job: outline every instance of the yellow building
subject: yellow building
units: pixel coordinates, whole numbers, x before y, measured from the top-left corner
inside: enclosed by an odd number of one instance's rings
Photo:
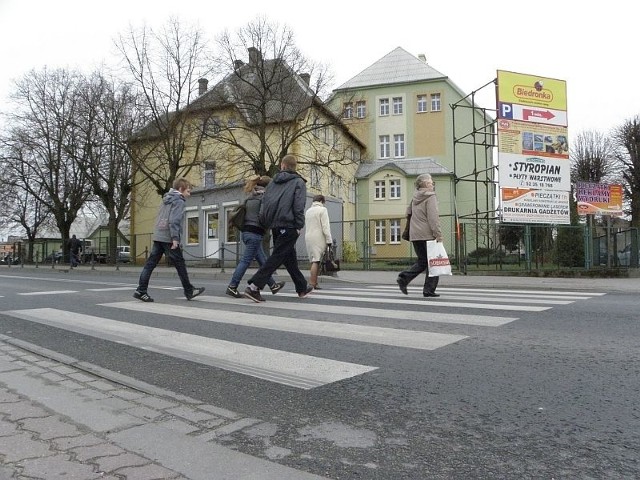
[[[132,196],[131,223],[132,245],[136,258],[151,245],[154,222],[163,189],[168,190],[169,185],[146,179],[167,178],[178,152],[183,161],[174,176],[185,176],[196,186],[187,205],[185,256],[187,260],[216,261],[236,243],[233,233],[226,230],[228,212],[245,196],[240,192],[243,180],[253,174],[276,174],[281,159],[286,153],[298,156],[298,172],[308,180],[307,187],[309,198],[318,193],[324,194],[333,206],[340,205],[340,218],[352,219],[356,217],[355,194],[355,176],[364,148],[362,142],[347,129],[342,120],[328,109],[309,85],[310,75],[296,73],[280,59],[265,60],[256,48],[248,50],[248,63],[236,62],[235,70],[209,90],[207,80],[201,79],[199,97],[182,111],[170,114],[164,126],[151,124],[130,141],[136,153],[136,173]],[[181,148],[173,149],[177,142]]]

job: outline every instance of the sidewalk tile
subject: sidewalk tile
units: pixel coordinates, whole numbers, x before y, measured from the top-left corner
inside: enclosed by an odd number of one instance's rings
[[[81,435],[81,433],[75,425],[61,421],[59,417],[55,416],[49,416],[51,417],[39,418],[33,418],[25,419],[20,422],[23,429],[37,433],[40,438],[46,440],[62,437],[73,437]]]
[[[78,462],[70,461],[69,456],[65,454],[56,454],[58,455],[43,458],[29,459],[22,462],[24,468],[21,476],[50,479],[57,478],[80,480],[85,480],[102,479],[104,478],[101,474],[94,471],[94,466],[89,464],[83,464]]]

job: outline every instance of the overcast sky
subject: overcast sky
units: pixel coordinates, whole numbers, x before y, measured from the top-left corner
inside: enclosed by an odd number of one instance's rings
[[[188,23],[196,23],[212,37],[225,29],[234,30],[261,15],[273,22],[288,25],[295,33],[296,44],[307,57],[330,65],[338,86],[399,46],[415,56],[424,52],[430,65],[446,75],[466,93],[476,90],[495,78],[497,69],[565,80],[567,85],[569,137],[583,130],[596,130],[606,133],[626,120],[640,114],[640,65],[637,54],[637,6],[633,0],[610,0],[603,2],[568,2],[559,0],[530,2],[459,0],[436,2],[419,2],[415,0],[397,0],[389,2],[340,1],[328,0],[321,2],[246,0],[227,2],[219,0],[112,0],[105,2],[86,0],[0,0],[0,111],[5,111],[12,82],[34,68],[53,67],[79,68],[88,71],[102,63],[114,64],[113,39],[130,25],[160,27],[173,15]],[[480,99],[482,106],[492,108],[495,101],[493,91],[486,89]]]

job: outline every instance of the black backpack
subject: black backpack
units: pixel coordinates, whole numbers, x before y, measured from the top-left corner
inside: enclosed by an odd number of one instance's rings
[[[233,209],[229,215],[229,225],[233,226],[239,230],[239,231],[243,231],[246,211],[246,200],[244,203],[240,204]]]

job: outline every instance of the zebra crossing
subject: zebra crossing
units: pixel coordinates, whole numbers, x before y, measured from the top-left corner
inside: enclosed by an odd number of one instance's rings
[[[135,301],[106,302],[98,305],[100,315],[90,315],[54,308],[33,308],[3,312],[16,318],[163,354],[284,385],[307,390],[374,371],[380,367],[213,338],[163,328],[147,326],[109,318],[109,312],[124,311],[131,315],[140,314],[173,318],[183,318],[220,325],[229,325],[337,340],[342,340],[417,351],[433,351],[470,338],[466,334],[424,331],[431,325],[470,326],[480,328],[498,328],[518,319],[517,312],[540,312],[602,295],[594,292],[452,288],[438,288],[441,298],[427,299],[421,298],[421,288],[409,287],[409,296],[401,295],[395,286],[377,285],[363,287],[325,288],[300,301],[295,293],[280,292],[277,296],[267,296],[267,302],[259,304],[225,296],[222,292],[200,296],[196,301],[187,303],[183,297],[173,302],[146,303]],[[116,287],[108,289],[86,289],[94,291],[122,290],[129,287]],[[468,313],[469,309],[492,311],[485,314]],[[417,322],[414,328],[407,328],[407,322]],[[48,292],[28,292],[32,295]]]

